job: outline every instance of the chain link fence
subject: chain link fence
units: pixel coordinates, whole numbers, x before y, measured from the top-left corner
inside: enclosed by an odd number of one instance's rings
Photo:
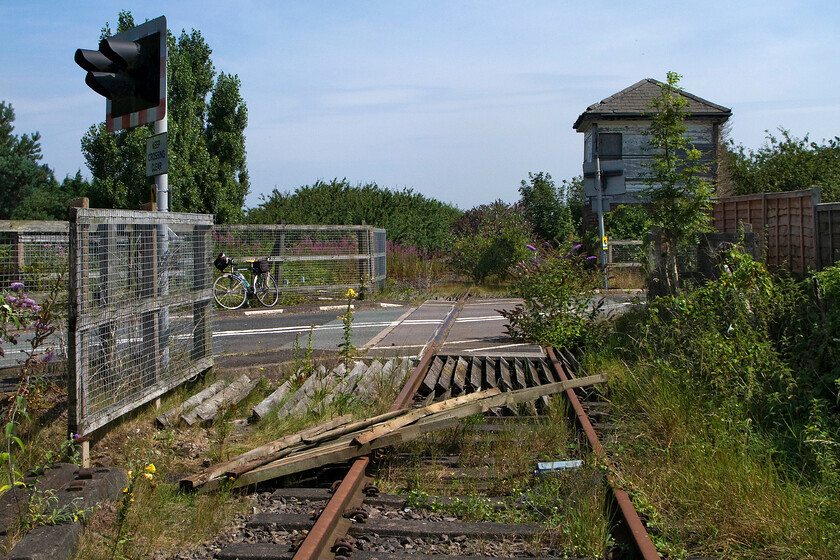
[[[70,430],[83,435],[154,399],[212,365],[212,237],[213,217],[209,215],[92,209],[72,209],[69,229],[69,315],[68,390]]]
[[[238,263],[259,258],[267,258],[281,292],[339,292],[350,288],[377,291],[383,287],[386,276],[386,233],[384,229],[367,226],[259,225],[217,225],[212,233],[216,254],[224,253]]]

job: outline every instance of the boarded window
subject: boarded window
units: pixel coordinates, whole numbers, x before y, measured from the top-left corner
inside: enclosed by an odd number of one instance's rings
[[[598,154],[602,160],[617,160],[622,159],[622,134],[618,133],[598,133]]]

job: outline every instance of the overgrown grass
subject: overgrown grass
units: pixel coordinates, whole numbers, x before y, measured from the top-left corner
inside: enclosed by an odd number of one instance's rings
[[[726,558],[837,558],[840,554],[840,488],[837,469],[840,446],[837,388],[828,369],[803,366],[822,362],[816,355],[837,352],[836,324],[840,308],[832,304],[830,284],[820,279],[822,315],[815,313],[806,321],[814,302],[813,282],[798,283],[770,276],[759,264],[734,254],[720,279],[677,297],[661,298],[620,318],[608,343],[588,353],[583,362],[587,371],[610,373],[610,395],[619,435],[611,450],[619,467],[617,473],[650,526],[656,527],[654,540],[661,553],[677,558],[696,555]],[[823,346],[813,344],[835,336]],[[808,350],[799,341],[811,340]]]

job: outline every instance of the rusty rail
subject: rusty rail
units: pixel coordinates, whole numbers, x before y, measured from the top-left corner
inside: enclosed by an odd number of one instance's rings
[[[293,560],[314,560],[332,558],[329,554],[331,543],[344,534],[340,523],[343,513],[348,510],[359,495],[366,477],[365,473],[371,459],[367,456],[355,459],[349,471],[340,484],[293,557]],[[408,406],[427,372],[433,357],[439,350],[470,294],[469,289],[452,308],[425,347],[420,360],[389,411],[399,410]]]
[[[616,480],[608,475],[607,480],[620,513],[626,523],[630,533],[633,545],[641,560],[660,560],[660,557],[626,491],[620,487]],[[585,434],[593,452],[600,460],[608,460],[606,450],[600,441],[574,389],[568,389],[564,392],[574,411],[577,422]],[[569,378],[557,357],[553,348],[547,347],[547,353],[550,361],[561,381],[567,381]]]

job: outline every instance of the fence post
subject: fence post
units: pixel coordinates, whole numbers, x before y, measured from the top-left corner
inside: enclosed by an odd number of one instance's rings
[[[212,299],[193,303],[193,344],[191,358],[193,362],[203,360],[212,354],[212,325],[209,317],[212,307]],[[194,240],[193,247],[193,286],[196,291],[203,291],[211,288],[212,271],[209,270],[208,249],[207,237],[213,226],[195,225],[193,229]]]

